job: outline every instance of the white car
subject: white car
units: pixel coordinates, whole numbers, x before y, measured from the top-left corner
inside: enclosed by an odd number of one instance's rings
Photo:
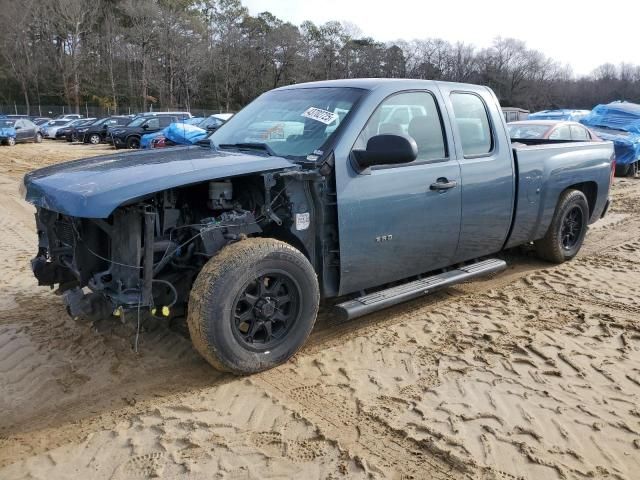
[[[58,116],[53,120],[75,120],[79,119],[84,118],[84,116],[79,114],[63,114]]]
[[[213,114],[212,116],[224,121],[226,121],[230,119],[234,114],[232,113],[221,113],[217,114]]]
[[[67,126],[77,119],[57,119],[49,122],[41,128],[44,138],[55,139],[57,130]]]

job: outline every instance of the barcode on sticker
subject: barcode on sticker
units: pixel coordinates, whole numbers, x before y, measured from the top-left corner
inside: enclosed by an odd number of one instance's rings
[[[331,124],[339,118],[338,114],[315,107],[311,107],[304,111],[301,116],[315,120],[327,125]]]
[[[310,216],[309,212],[304,212],[306,213],[296,213],[295,216],[295,228],[299,231],[308,229],[310,225]]]

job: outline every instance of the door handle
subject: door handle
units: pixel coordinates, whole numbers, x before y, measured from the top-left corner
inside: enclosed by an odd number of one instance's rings
[[[442,192],[456,187],[458,182],[454,181],[449,181],[445,178],[439,178],[436,182],[431,184],[430,186],[430,190],[436,191],[440,191]]]

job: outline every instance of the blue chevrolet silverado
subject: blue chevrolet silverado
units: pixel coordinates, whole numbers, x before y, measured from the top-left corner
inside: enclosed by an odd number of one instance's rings
[[[577,255],[589,226],[606,214],[615,164],[612,143],[548,142],[511,142],[496,95],[488,88],[474,85],[399,79],[362,79],[318,82],[284,87],[265,93],[242,110],[201,145],[103,156],[51,166],[26,174],[23,187],[26,199],[35,205],[39,247],[31,266],[40,284],[59,288],[71,316],[105,319],[118,314],[141,321],[185,315],[195,348],[217,369],[245,375],[283,363],[301,347],[312,330],[321,300],[329,299],[342,318],[351,319],[459,282],[505,269],[506,263],[495,254],[518,245],[532,244],[541,258],[559,264]]]

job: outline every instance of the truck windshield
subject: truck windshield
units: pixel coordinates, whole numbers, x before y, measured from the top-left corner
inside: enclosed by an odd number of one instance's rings
[[[301,88],[272,91],[262,95],[234,116],[217,130],[210,138],[215,147],[220,149],[245,147],[253,145],[260,146],[266,151],[282,157],[305,158],[311,155],[319,155],[318,151],[334,133],[340,124],[344,120],[363,93],[362,89],[348,88],[319,88]]]

